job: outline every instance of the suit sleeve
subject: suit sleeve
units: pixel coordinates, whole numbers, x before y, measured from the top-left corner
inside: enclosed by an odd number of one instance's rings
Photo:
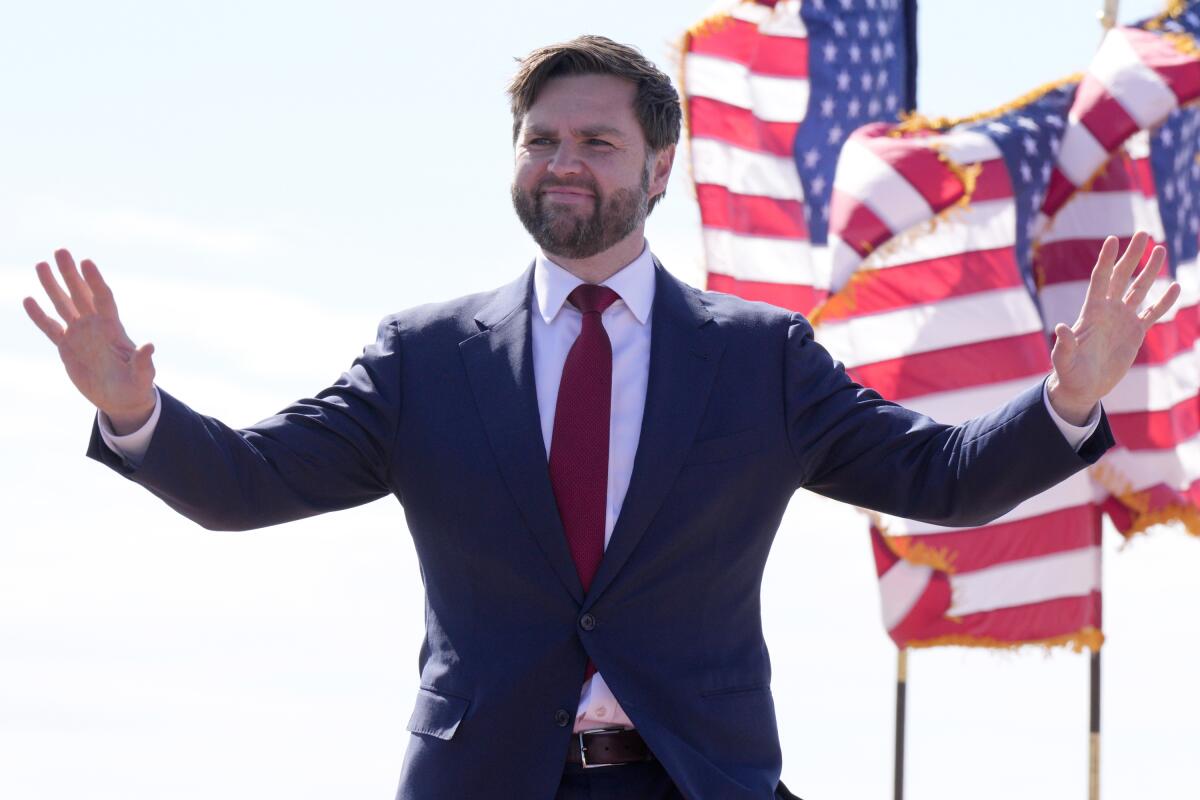
[[[855,505],[903,517],[952,526],[981,525],[1001,515],[1025,499],[1043,491],[1095,461],[1114,443],[1106,418],[1076,452],[1059,432],[1043,402],[1041,384],[1036,384],[999,409],[956,426],[946,426],[881,398],[876,392],[854,383],[813,337],[812,327],[798,315],[790,326],[786,351],[786,399],[790,442],[799,470],[799,484],[813,491]]]
[[[401,370],[396,323],[384,319],[376,340],[333,385],[246,429],[234,430],[214,418],[201,415],[163,390],[161,416],[141,464],[136,467],[104,445],[97,426],[93,428],[88,454],[150,490],[173,508],[208,529],[241,530],[267,526],[365,503],[391,492],[390,465],[399,421]]]

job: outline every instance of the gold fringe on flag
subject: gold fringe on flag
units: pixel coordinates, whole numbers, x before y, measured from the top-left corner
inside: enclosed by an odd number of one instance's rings
[[[1146,22],[1144,27],[1148,30],[1160,30],[1165,22],[1169,19],[1174,19],[1180,17],[1186,9],[1187,4],[1185,0],[1167,0],[1164,10],[1157,15]]]
[[[958,554],[946,547],[933,548],[921,541],[915,541],[909,536],[892,536],[882,535],[885,544],[892,553],[907,562],[914,565],[927,566],[944,573],[951,574],[955,572],[954,562]]]
[[[906,648],[926,648],[946,646],[975,647],[1013,651],[1030,646],[1043,648],[1047,650],[1060,647],[1067,647],[1078,653],[1086,649],[1097,653],[1103,644],[1105,638],[1102,632],[1090,626],[1086,626],[1075,632],[1042,639],[1013,642],[982,636],[976,636],[969,634],[953,634],[925,640],[910,641],[905,643]]]
[[[1150,508],[1151,498],[1149,491],[1136,491],[1128,477],[1107,463],[1101,462],[1088,469],[1091,477],[1132,513],[1132,521],[1128,529],[1120,532],[1127,544],[1135,535],[1143,534],[1156,525],[1180,523],[1189,535],[1200,537],[1200,509],[1191,504],[1172,503],[1156,508]]]
[[[1082,80],[1084,73],[1078,72],[1042,85],[1024,94],[1013,100],[992,109],[960,117],[928,117],[916,112],[902,112],[901,121],[888,135],[898,137],[930,131],[943,131],[961,124],[973,123],[997,117],[1025,106],[1062,87]]]
[[[850,276],[845,285],[833,293],[806,315],[814,329],[820,326],[829,314],[840,316],[850,313],[856,308],[856,293],[861,284],[874,276],[878,269],[872,265],[872,259],[876,262],[915,240],[936,231],[939,225],[969,208],[982,167],[979,162],[965,164],[953,161],[938,142],[928,142],[927,146],[936,153],[938,159],[955,177],[963,187],[963,193],[954,203],[937,212],[927,220],[916,223],[905,231],[874,247],[868,242],[860,243],[861,249],[868,251],[858,269]]]
[[[1167,32],[1162,36],[1170,43],[1182,54],[1193,58],[1200,57],[1200,47],[1192,36],[1184,32]]]
[[[870,523],[879,533],[882,540],[892,554],[909,563],[920,566],[927,566],[948,574],[955,573],[954,562],[958,554],[946,547],[933,548],[920,541],[914,541],[911,536],[895,536],[888,533],[887,526],[881,514],[868,509],[858,508],[859,512],[867,517]]]

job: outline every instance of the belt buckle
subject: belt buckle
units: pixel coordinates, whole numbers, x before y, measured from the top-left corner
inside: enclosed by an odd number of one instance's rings
[[[626,730],[625,728],[619,727],[610,727],[581,731],[577,734],[580,750],[581,764],[584,769],[589,769],[616,766],[621,764],[589,764],[587,758],[587,748],[584,742],[584,736],[587,735],[601,733],[614,733]]]

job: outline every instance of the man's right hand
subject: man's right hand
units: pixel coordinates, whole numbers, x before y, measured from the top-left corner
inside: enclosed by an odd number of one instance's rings
[[[125,333],[111,292],[94,263],[86,259],[81,262],[82,277],[69,251],[61,249],[55,252],[54,257],[66,288],[65,292],[46,262],[36,264],[37,276],[62,322],[45,313],[33,297],[26,297],[22,303],[30,318],[57,347],[68,375],[78,390],[106,415],[118,436],[141,428],[150,418],[156,403],[152,344],[135,345]]]

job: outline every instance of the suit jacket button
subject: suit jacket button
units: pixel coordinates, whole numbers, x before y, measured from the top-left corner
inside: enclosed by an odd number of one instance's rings
[[[555,712],[554,718],[557,726],[562,727],[566,727],[571,720],[571,716],[570,712],[564,709],[560,709]]]
[[[586,613],[580,617],[579,624],[582,629],[586,631],[590,631],[594,629],[596,625],[596,618],[590,613]]]

